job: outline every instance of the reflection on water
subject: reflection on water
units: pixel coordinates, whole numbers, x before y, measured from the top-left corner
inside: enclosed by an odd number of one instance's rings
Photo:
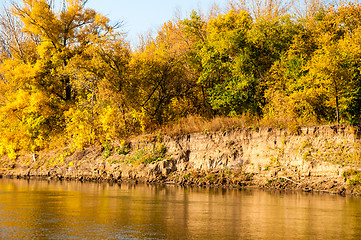
[[[234,190],[187,188],[172,186],[156,186],[121,184],[105,184],[16,180],[0,179],[0,237],[4,239],[164,239],[358,239],[361,235],[361,198],[345,197],[322,194],[285,193],[250,190]]]

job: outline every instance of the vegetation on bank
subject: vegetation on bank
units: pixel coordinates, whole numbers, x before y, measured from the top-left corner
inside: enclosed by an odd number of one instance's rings
[[[66,0],[64,9],[56,10],[50,0],[23,0],[2,11],[0,20],[0,154],[6,154],[14,160],[21,151],[35,153],[43,149],[70,146],[74,149],[80,149],[90,144],[121,145],[122,140],[131,135],[150,132],[160,129],[169,134],[180,134],[188,131],[209,131],[253,124],[260,124],[294,129],[301,125],[335,123],[359,124],[361,107],[361,7],[359,3],[341,2],[336,5],[325,5],[318,1],[310,1],[301,12],[281,1],[255,0],[253,5],[242,1],[231,1],[227,9],[214,8],[207,14],[193,11],[188,18],[180,19],[176,18],[165,23],[154,38],[146,36],[140,45],[131,50],[124,34],[104,16],[86,7],[86,0]]]

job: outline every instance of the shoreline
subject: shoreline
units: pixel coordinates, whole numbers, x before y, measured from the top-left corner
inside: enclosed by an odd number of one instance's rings
[[[3,177],[10,178],[57,180],[69,180],[95,182],[126,182],[158,184],[172,184],[180,186],[191,186],[225,188],[253,188],[292,191],[317,192],[345,195],[361,195],[361,172],[360,165],[361,147],[358,130],[349,126],[333,126],[311,127],[300,129],[297,133],[291,134],[284,130],[265,128],[253,130],[249,129],[238,129],[208,133],[197,133],[174,137],[164,136],[150,136],[140,139],[133,139],[117,147],[99,147],[93,146],[79,151],[72,151],[65,149],[39,152],[36,156],[30,154],[20,156],[15,162],[3,157],[1,163],[0,173]]]
[[[22,180],[35,181],[69,182],[92,183],[123,184],[121,183],[132,184],[144,184],[156,186],[171,186],[197,188],[222,189],[249,190],[255,189],[258,190],[292,192],[317,193],[321,193],[344,196],[361,196],[361,193],[349,192],[346,188],[346,184],[337,186],[338,187],[333,186],[332,188],[326,189],[319,189],[309,188],[309,185],[300,183],[292,184],[294,180],[288,180],[282,183],[281,180],[279,184],[255,184],[251,182],[247,184],[236,185],[234,184],[205,183],[196,183],[192,181],[185,183],[178,183],[170,181],[162,181],[164,180],[152,181],[146,180],[146,181],[135,179],[120,180],[112,179],[103,179],[99,178],[89,179],[85,179],[81,177],[77,178],[68,177],[60,176],[53,177],[43,176],[32,176],[10,175],[0,175],[0,179]]]
[[[1,172],[0,178],[9,179],[39,180],[46,181],[70,181],[96,183],[111,183],[115,184],[128,183],[141,184],[164,185],[170,185],[186,187],[240,189],[258,189],[276,191],[290,191],[313,192],[319,192],[331,194],[336,194],[344,196],[349,195],[361,195],[358,191],[354,191],[347,187],[346,180],[336,179],[332,179],[321,177],[309,177],[297,180],[293,180],[288,177],[277,177],[271,178],[264,176],[251,175],[244,173],[236,172],[230,172],[227,174],[237,174],[237,176],[226,176],[218,171],[208,172],[186,172],[181,179],[175,180],[175,174],[170,174],[167,178],[160,175],[156,178],[137,178],[136,176],[132,178],[117,178],[111,173],[90,176],[78,174],[74,175],[63,175],[59,174],[55,171],[49,171],[48,173],[33,171],[30,168],[23,171],[16,169]]]

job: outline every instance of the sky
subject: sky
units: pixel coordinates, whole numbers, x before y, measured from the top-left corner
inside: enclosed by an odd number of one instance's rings
[[[201,9],[205,14],[214,3],[215,3],[221,6],[225,6],[228,0],[88,0],[87,6],[108,17],[112,21],[122,21],[124,30],[128,35],[128,39],[133,46],[137,44],[139,34],[147,34],[150,30],[154,33],[161,27],[163,23],[175,17],[178,12],[182,18],[188,17],[193,9]]]
[[[213,4],[216,4],[223,8],[227,5],[228,0],[88,0],[86,7],[91,8],[108,17],[113,23],[118,22],[122,22],[122,30],[127,33],[127,39],[134,48],[139,42],[139,34],[147,34],[150,30],[155,35],[156,33],[164,23],[178,15],[182,18],[188,17],[193,9],[200,10],[204,13],[207,13]],[[6,5],[13,0],[0,0],[0,5]],[[63,0],[53,0],[60,6]],[[15,1],[21,2],[21,0],[14,0]]]
[[[177,12],[183,18],[187,17],[193,9],[198,10],[200,9],[203,13],[207,13],[211,6],[215,3],[221,6],[225,6],[228,1],[226,0],[88,0],[86,7],[91,8],[108,17],[113,22],[122,22],[122,30],[127,33],[127,38],[134,47],[138,42],[140,34],[146,34],[151,31],[155,34],[165,22],[175,17]],[[12,0],[0,0],[0,6],[3,5],[7,6]],[[55,0],[57,4],[61,4],[62,0]],[[14,0],[20,2],[22,0]]]

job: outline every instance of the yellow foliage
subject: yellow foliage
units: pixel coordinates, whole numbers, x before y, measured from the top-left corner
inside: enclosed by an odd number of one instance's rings
[[[216,48],[220,49],[220,51],[224,51],[229,49],[238,48],[234,45],[240,44],[234,40],[239,39],[239,35],[245,35],[250,28],[252,24],[252,19],[249,13],[244,11],[238,12],[232,10],[227,13],[223,15],[219,15],[217,18],[210,20],[208,24],[207,31],[209,35],[208,38],[210,42],[214,44]]]
[[[104,134],[105,140],[104,138],[105,141],[113,139],[117,134],[119,130],[120,126],[118,125],[123,125],[117,115],[117,111],[113,108],[111,106],[107,106],[109,107],[104,108],[99,118],[99,122],[101,123],[102,130]]]
[[[91,114],[87,110],[83,110],[74,108],[70,108],[67,112],[64,113],[65,117],[66,124],[66,128],[65,130],[68,137],[71,142],[72,147],[75,149],[82,149],[86,146],[94,143],[96,137],[92,121],[91,120]]]
[[[47,146],[51,129],[49,118],[53,117],[54,113],[49,103],[49,99],[46,95],[39,91],[28,91],[20,89],[16,93],[15,95],[9,95],[7,100],[10,101],[5,105],[0,107],[0,132],[1,136],[0,141],[1,148],[3,153],[5,152],[12,157],[16,157],[16,151],[21,150],[35,152]]]
[[[293,93],[290,97],[283,94],[279,91],[268,91],[266,95],[268,102],[264,109],[264,115],[262,123],[264,125],[282,128],[287,128],[294,132],[300,126],[314,124],[318,123],[313,107],[309,102],[309,99],[307,99],[307,94],[303,94],[298,92]]]

